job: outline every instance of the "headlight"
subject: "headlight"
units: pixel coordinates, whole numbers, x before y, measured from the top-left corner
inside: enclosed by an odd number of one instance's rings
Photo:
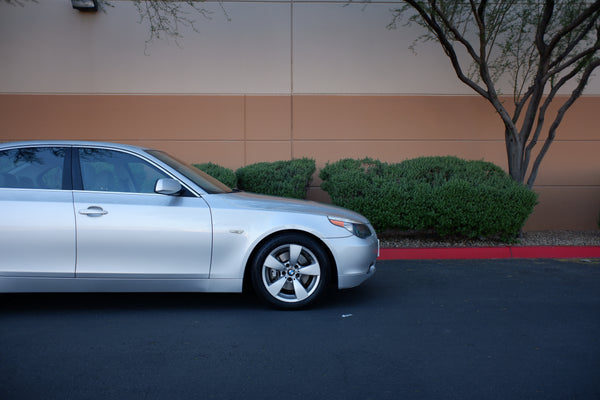
[[[334,217],[328,217],[330,222],[334,225],[338,226],[347,230],[352,234],[360,238],[367,238],[372,234],[370,229],[368,225],[356,222],[351,220]]]

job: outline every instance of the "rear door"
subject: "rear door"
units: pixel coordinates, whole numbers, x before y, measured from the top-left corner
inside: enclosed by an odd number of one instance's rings
[[[71,188],[70,159],[70,147],[24,147],[0,151],[0,276],[20,276],[73,277],[75,272],[75,221]]]
[[[208,278],[211,260],[212,228],[210,209],[201,197],[181,195],[171,196],[154,193],[154,185],[158,179],[171,177],[155,165],[138,155],[114,149],[92,148],[80,148],[75,152],[81,172],[81,189],[73,191],[77,228],[77,277],[126,278],[144,279],[167,278]]]

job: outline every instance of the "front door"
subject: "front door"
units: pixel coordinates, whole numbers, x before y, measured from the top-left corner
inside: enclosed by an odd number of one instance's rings
[[[171,178],[165,172],[136,155],[110,149],[92,148],[82,148],[77,151],[79,160],[83,190],[75,190],[73,195],[77,228],[77,277],[154,279],[161,278],[208,278],[211,259],[212,233],[211,214],[206,202],[200,197],[183,195],[169,196],[154,193],[154,183],[161,178]]]

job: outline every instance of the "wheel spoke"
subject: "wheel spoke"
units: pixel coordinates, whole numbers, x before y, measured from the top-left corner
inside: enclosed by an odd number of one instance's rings
[[[291,244],[289,249],[290,255],[289,253],[290,258],[289,260],[290,266],[296,266],[298,261],[298,259],[302,250],[302,246],[294,244]]]
[[[305,275],[318,276],[320,275],[321,271],[320,267],[318,263],[314,263],[307,266],[299,268],[298,271],[301,275]]]
[[[284,264],[282,263],[272,255],[269,255],[266,259],[264,263],[264,266],[269,267],[267,268],[274,269],[279,271],[283,271],[285,268]]]
[[[286,282],[286,278],[282,277],[269,286],[267,286],[267,289],[272,296],[277,297],[278,297],[282,289]]]
[[[293,282],[294,290],[297,300],[299,301],[303,300],[308,297],[308,293],[302,284],[298,280],[294,280]]]

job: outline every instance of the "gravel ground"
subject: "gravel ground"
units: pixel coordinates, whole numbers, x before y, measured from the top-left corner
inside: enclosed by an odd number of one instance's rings
[[[434,235],[388,231],[389,232],[378,233],[381,248],[408,248],[431,247],[478,247],[501,246],[510,245],[500,240],[480,239],[446,238],[442,239]],[[596,230],[592,231],[572,231],[559,230],[553,231],[524,232],[517,243],[509,244],[512,246],[600,246],[600,231]]]

